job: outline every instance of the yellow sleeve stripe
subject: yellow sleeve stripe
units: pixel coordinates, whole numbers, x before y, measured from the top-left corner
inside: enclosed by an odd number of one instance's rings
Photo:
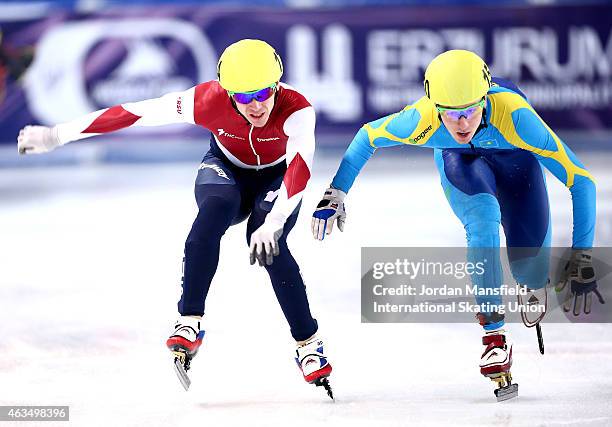
[[[374,148],[378,148],[374,142],[377,138],[387,138],[394,141],[401,141],[401,139],[395,136],[386,130],[387,125],[396,117],[400,114],[398,113],[394,113],[388,117],[380,126],[376,128],[372,127],[369,123],[365,124],[363,128],[366,130],[369,139],[370,145]]]
[[[371,146],[378,149],[374,142],[378,138],[385,138],[389,140],[405,144],[414,145],[424,145],[440,126],[441,123],[438,118],[437,113],[431,102],[424,98],[422,98],[414,104],[405,107],[402,111],[407,111],[412,109],[416,109],[420,116],[419,122],[412,133],[408,137],[404,138],[395,135],[386,129],[389,123],[399,116],[400,112],[393,114],[386,118],[384,122],[378,127],[374,128],[369,124],[364,125],[364,129],[366,130]],[[410,123],[405,124],[410,126]]]
[[[490,94],[489,97],[492,107],[491,123],[496,127],[507,140],[511,144],[519,148],[527,150],[543,157],[552,158],[562,165],[566,172],[567,176],[566,186],[571,187],[574,183],[575,175],[585,176],[595,182],[593,176],[585,169],[578,166],[572,162],[567,153],[564,146],[558,137],[539,116],[535,111],[520,95],[507,92],[501,92],[494,94]],[[525,108],[533,112],[547,130],[555,142],[556,146],[556,151],[543,149],[529,144],[522,139],[516,131],[512,116],[513,111]]]

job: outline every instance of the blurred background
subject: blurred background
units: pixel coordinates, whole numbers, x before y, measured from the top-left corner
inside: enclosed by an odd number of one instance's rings
[[[158,96],[216,78],[216,59],[227,45],[246,37],[266,39],[281,54],[285,65],[284,81],[306,94],[318,112],[318,149],[344,149],[362,123],[399,110],[423,95],[422,74],[432,58],[446,49],[463,48],[475,51],[486,59],[494,75],[511,79],[521,87],[545,121],[577,151],[608,150],[612,125],[612,39],[611,30],[612,2],[593,0],[280,0],[177,2],[159,0],[122,2],[117,0],[4,1],[0,5],[1,51],[0,60],[0,146],[11,148],[1,151],[0,165],[93,161],[179,161],[201,156],[208,138],[202,129],[186,126],[130,130],[111,137],[108,144],[100,138],[76,144],[82,146],[39,158],[16,159],[14,146],[17,133],[25,124],[53,125],[104,107]]]

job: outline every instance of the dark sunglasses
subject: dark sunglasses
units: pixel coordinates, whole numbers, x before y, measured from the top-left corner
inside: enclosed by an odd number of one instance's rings
[[[242,104],[248,104],[254,100],[257,100],[258,102],[262,102],[270,98],[274,93],[276,89],[276,83],[270,86],[259,90],[247,92],[234,92],[228,91],[229,95],[233,98],[235,102]]]
[[[484,98],[483,99],[471,105],[459,109],[455,108],[451,108],[436,106],[438,112],[443,115],[449,119],[456,121],[460,120],[461,117],[466,117],[464,118],[469,119],[477,112],[482,108],[484,108],[486,102]]]

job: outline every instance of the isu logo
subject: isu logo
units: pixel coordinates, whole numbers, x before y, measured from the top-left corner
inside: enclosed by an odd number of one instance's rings
[[[218,176],[228,180],[230,180],[225,171],[220,167],[214,164],[211,164],[201,163],[198,170],[202,170],[208,168],[214,170],[217,174]]]
[[[176,109],[178,114],[181,115],[182,115],[182,97],[178,97],[176,103]]]
[[[219,127],[218,132],[219,136],[223,136],[229,138],[241,140],[245,140],[245,138],[243,137],[236,136],[236,135],[225,132],[224,129],[220,128]]]

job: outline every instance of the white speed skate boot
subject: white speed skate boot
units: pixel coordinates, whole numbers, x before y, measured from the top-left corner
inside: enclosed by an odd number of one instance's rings
[[[188,390],[191,382],[186,372],[190,369],[191,361],[201,346],[205,331],[200,328],[201,319],[188,316],[181,316],[176,322],[174,326],[174,331],[167,340],[166,344],[169,350],[173,353],[174,359],[174,369],[185,390]]]
[[[482,343],[486,346],[480,361],[480,373],[497,383],[497,388],[494,392],[498,401],[508,400],[518,395],[518,384],[512,382],[510,370],[512,363],[512,345],[509,341],[507,333],[504,329],[499,328],[494,330],[486,331],[482,339]]]
[[[332,390],[328,378],[332,371],[332,367],[324,353],[324,344],[322,339],[316,337],[312,337],[305,342],[297,345],[295,361],[300,369],[306,382],[319,386],[323,386],[330,398],[334,399]]]

